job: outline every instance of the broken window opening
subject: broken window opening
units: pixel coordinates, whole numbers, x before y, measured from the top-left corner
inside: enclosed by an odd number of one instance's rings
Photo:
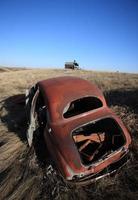
[[[103,159],[113,152],[117,150],[125,144],[125,140],[121,129],[117,124],[115,120],[111,118],[105,118],[107,119],[102,119],[98,121],[85,125],[77,129],[73,132],[73,138],[78,150],[83,164],[88,165],[93,163],[94,162],[100,160],[98,159]]]
[[[43,131],[47,123],[47,108],[46,106],[42,95],[40,91],[39,93],[39,96],[38,96],[36,104],[35,111],[37,114],[37,118],[39,126],[40,132],[44,132]]]
[[[70,118],[70,117],[78,115],[92,110],[102,107],[103,105],[101,101],[101,100],[96,97],[85,97],[80,99],[79,99],[72,102],[65,107],[63,114],[64,118]]]

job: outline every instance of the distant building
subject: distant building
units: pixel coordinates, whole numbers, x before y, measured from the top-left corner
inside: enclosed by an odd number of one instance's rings
[[[66,62],[65,65],[65,69],[79,69],[79,65],[76,61],[75,59],[73,62]]]

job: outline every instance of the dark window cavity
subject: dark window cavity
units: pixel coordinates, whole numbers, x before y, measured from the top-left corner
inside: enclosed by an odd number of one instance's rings
[[[68,118],[73,116],[78,115],[82,113],[84,113],[98,108],[102,107],[102,103],[101,100],[96,97],[85,97],[74,101],[70,103],[65,107],[64,112],[63,114],[64,118]]]

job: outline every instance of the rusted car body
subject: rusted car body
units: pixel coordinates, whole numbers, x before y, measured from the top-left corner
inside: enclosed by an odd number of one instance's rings
[[[126,162],[129,148],[131,141],[130,135],[122,122],[107,105],[104,97],[101,91],[94,84],[82,79],[74,77],[59,77],[38,82],[27,94],[27,105],[30,105],[30,115],[28,131],[28,141],[31,146],[34,132],[38,127],[44,135],[45,141],[50,154],[64,178],[69,181],[81,184],[86,184],[92,181],[114,172]]]

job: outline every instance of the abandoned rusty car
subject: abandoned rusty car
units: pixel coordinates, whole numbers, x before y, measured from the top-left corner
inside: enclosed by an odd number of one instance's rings
[[[27,134],[29,145],[31,146],[33,141],[33,137],[37,128],[44,136],[44,140],[51,156],[62,176],[68,181],[80,184],[86,184],[112,173],[125,164],[127,160],[129,148],[131,141],[130,135],[122,122],[107,105],[104,97],[101,91],[97,87],[97,86],[87,81],[80,78],[67,76],[63,77],[53,78],[41,81],[34,86],[27,92],[26,103],[27,108],[29,111],[29,122]]]

